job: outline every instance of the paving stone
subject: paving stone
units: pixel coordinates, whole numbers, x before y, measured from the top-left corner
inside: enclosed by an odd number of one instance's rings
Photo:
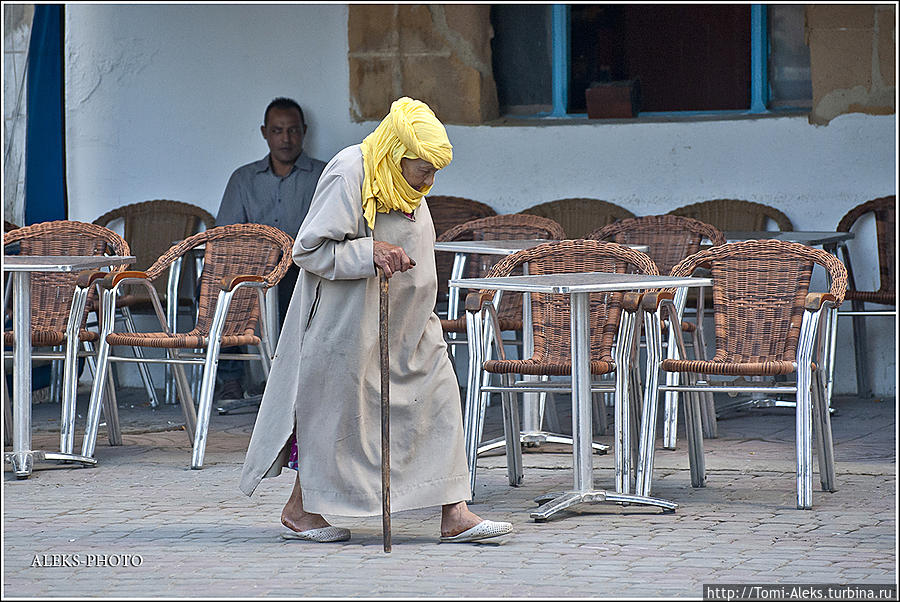
[[[354,532],[350,542],[320,545],[280,540],[278,517],[293,484],[294,472],[264,481],[251,499],[236,489],[255,413],[212,417],[206,467],[190,471],[190,446],[182,430],[161,430],[158,425],[181,420],[177,405],[154,412],[128,400],[127,390],[119,395],[125,446],[112,448],[101,438],[97,450],[99,465],[93,469],[49,465],[23,481],[5,471],[3,517],[4,595],[12,598],[66,595],[73,597],[461,597],[607,597],[701,597],[703,583],[896,582],[896,523],[895,404],[842,399],[835,425],[838,492],[813,490],[813,511],[796,510],[793,467],[793,414],[755,410],[719,422],[719,439],[705,441],[710,466],[708,487],[691,489],[683,433],[676,452],[658,451],[653,494],[680,503],[674,514],[607,504],[580,505],[540,524],[530,519],[534,496],[572,486],[570,454],[526,452],[525,482],[518,489],[507,485],[504,456],[480,458],[474,511],[494,520],[512,520],[517,531],[494,544],[438,546],[439,508],[410,511],[394,515],[394,551],[388,556],[381,549],[380,517],[332,519]],[[32,567],[35,554],[140,554],[141,567]],[[58,404],[35,405],[33,445],[47,450],[58,444]],[[600,487],[612,484],[611,457],[595,457],[595,483]],[[489,409],[487,426],[498,427],[497,413]]]

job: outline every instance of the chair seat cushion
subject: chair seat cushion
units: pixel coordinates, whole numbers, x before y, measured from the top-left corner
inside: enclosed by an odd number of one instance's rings
[[[57,331],[50,331],[32,330],[32,345],[36,347],[41,346],[54,346],[64,344],[66,340],[65,332]],[[99,340],[99,334],[95,332],[85,330],[81,330],[79,334],[79,340],[93,342]],[[13,331],[4,331],[4,344],[11,347],[14,343],[14,335]]]
[[[782,361],[739,363],[703,360],[686,360],[664,359],[661,363],[661,369],[672,372],[687,372],[705,374],[744,376],[768,376],[792,374],[797,370],[794,362]],[[816,367],[814,362],[811,366],[814,371]]]
[[[110,345],[119,346],[136,346],[158,348],[205,348],[208,343],[208,337],[202,334],[194,332],[171,334],[159,332],[149,333],[112,333],[108,335],[107,340]],[[248,345],[260,345],[260,338],[254,335],[231,335],[222,337],[221,347]]]
[[[571,375],[571,363],[541,363],[530,360],[489,360],[484,363],[484,370],[491,373],[557,376]],[[615,371],[615,363],[606,361],[599,360],[590,362],[590,374],[607,374]]]

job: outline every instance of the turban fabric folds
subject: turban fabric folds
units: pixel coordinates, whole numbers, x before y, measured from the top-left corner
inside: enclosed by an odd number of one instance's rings
[[[403,178],[400,159],[423,159],[437,169],[442,169],[452,161],[452,148],[444,127],[425,103],[404,96],[392,103],[390,111],[375,130],[362,141],[361,146],[364,162],[364,179],[362,193],[362,202],[366,221],[370,228],[374,228],[376,212],[385,213],[395,209],[411,214],[430,190],[430,186],[422,190],[416,190]]]

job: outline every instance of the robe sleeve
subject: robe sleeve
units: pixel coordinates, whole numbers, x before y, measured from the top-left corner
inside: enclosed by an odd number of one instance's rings
[[[373,258],[373,236],[359,236],[362,217],[361,189],[359,183],[337,169],[326,169],[319,182],[311,203],[310,209],[299,230],[293,248],[293,259],[298,266],[307,271],[329,280],[362,279],[376,276]]]

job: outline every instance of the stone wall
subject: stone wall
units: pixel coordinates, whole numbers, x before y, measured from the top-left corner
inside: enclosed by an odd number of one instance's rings
[[[444,123],[475,124],[498,117],[496,88],[492,73],[490,40],[492,36],[489,5],[449,5],[349,5],[348,25],[351,116],[355,121],[380,120],[387,112],[392,101],[401,96],[409,96],[426,102]]]
[[[838,115],[846,113],[895,114],[895,56],[896,52],[895,27],[896,6],[892,5],[808,5],[806,12],[806,28],[810,54],[813,96],[813,108],[809,116],[810,124],[825,124]]]

